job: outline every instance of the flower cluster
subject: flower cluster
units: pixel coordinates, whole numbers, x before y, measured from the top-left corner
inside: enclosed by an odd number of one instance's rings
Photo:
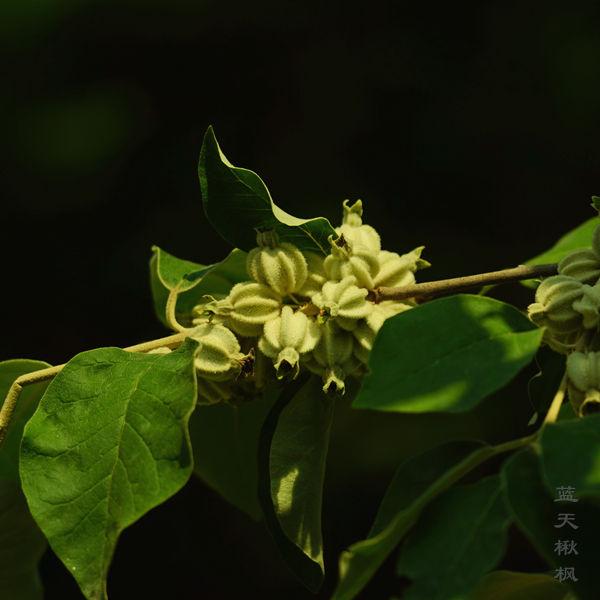
[[[345,200],[343,223],[329,239],[330,251],[327,256],[301,251],[293,244],[279,241],[274,231],[257,234],[257,245],[247,256],[248,281],[236,284],[224,299],[209,298],[194,308],[194,326],[189,335],[200,342],[195,363],[199,380],[199,397],[206,403],[236,400],[263,388],[269,379],[294,379],[303,369],[322,377],[324,392],[343,394],[347,377],[360,377],[365,373],[370,351],[377,333],[386,319],[414,306],[414,301],[386,301],[376,304],[368,298],[369,291],[382,286],[404,286],[415,282],[414,272],[430,264],[421,258],[423,246],[403,255],[381,249],[381,238],[374,228],[362,223],[362,203],[360,199],[351,205]]]
[[[544,340],[552,349],[567,356],[567,377],[569,398],[576,413],[581,416],[600,410],[600,225],[594,231],[591,249],[576,250],[562,259],[558,265],[558,275],[547,278],[537,288],[535,302],[528,307],[529,318],[538,325],[545,328]]]

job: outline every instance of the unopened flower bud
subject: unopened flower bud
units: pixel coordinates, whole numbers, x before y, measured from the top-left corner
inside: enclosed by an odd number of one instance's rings
[[[324,382],[323,388],[326,393],[337,392],[343,394],[345,390],[344,381],[345,376],[350,374],[356,364],[352,361],[353,338],[348,332],[338,328],[331,320],[321,326],[322,333],[321,338],[311,355],[312,361],[307,361],[309,369],[322,375]]]
[[[408,253],[401,255],[383,250],[377,254],[377,258],[379,265],[379,269],[378,273],[374,279],[374,287],[400,287],[410,285],[415,283],[414,273],[419,269],[429,267],[430,263],[420,257],[425,246],[421,246]]]
[[[597,328],[600,321],[600,287],[598,284],[593,287],[584,283],[583,288],[583,293],[581,297],[573,302],[573,309],[582,315],[582,324],[585,329],[593,329]]]
[[[283,242],[272,247],[266,246],[255,248],[248,253],[247,262],[247,270],[251,278],[257,282],[268,286],[281,296],[285,296],[297,292],[303,285],[307,277],[307,262],[300,250],[292,244]]]
[[[575,279],[561,275],[546,278],[537,288],[535,298],[536,302],[528,306],[528,317],[537,325],[546,327],[554,334],[565,334],[578,331],[582,326],[582,315],[573,308],[573,303],[583,297],[583,284]]]
[[[336,228],[336,232],[344,237],[349,244],[354,248],[360,246],[366,248],[367,252],[373,254],[377,254],[381,249],[381,243],[380,236],[374,228],[368,225],[363,225],[362,220],[363,209],[361,200],[357,200],[352,206],[349,206],[349,200],[343,201],[343,209],[344,213],[342,226]]]
[[[281,297],[269,287],[260,283],[246,282],[234,285],[226,299],[222,300],[217,308],[217,313],[232,330],[244,337],[256,337],[261,335],[264,324],[278,316],[281,309]]]
[[[358,244],[351,245],[342,239],[342,247],[331,238],[331,254],[326,257],[324,261],[324,268],[327,275],[328,279],[339,281],[348,276],[355,276],[358,286],[368,289],[374,289],[374,279],[377,275],[379,271],[379,264],[375,254],[366,247]]]
[[[600,407],[600,352],[574,352],[568,356],[567,361],[568,392],[570,401],[576,414],[583,415],[593,412],[597,412]]]
[[[312,301],[320,309],[322,317],[326,319],[334,319],[336,323],[340,327],[349,331],[355,328],[359,320],[367,317],[373,309],[373,304],[366,300],[367,290],[356,286],[356,278],[349,276],[338,282],[329,281],[324,284],[321,292],[314,295]]]
[[[298,295],[311,298],[315,293],[320,292],[323,285],[327,280],[327,275],[324,268],[324,257],[312,252],[306,252],[304,255],[307,262],[307,277],[304,283],[298,291]]]
[[[208,323],[196,327],[190,331],[190,337],[198,341],[199,345],[194,364],[197,371],[200,376],[213,381],[224,381],[233,379],[240,374],[245,357],[241,352],[239,342],[233,333],[226,327],[220,324]]]
[[[321,332],[319,326],[302,312],[294,312],[291,306],[284,306],[280,316],[266,323],[263,334],[258,343],[259,350],[265,355],[273,359],[278,379],[288,376],[294,378],[298,375],[300,355],[312,351],[319,340]]]
[[[559,274],[571,277],[583,283],[594,285],[600,278],[600,258],[593,250],[587,249],[583,249],[574,251],[563,258],[558,265],[558,272]]]

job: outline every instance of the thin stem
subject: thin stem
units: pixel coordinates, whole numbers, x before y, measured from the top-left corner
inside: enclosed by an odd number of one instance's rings
[[[554,397],[539,431],[546,425],[549,423],[554,423],[557,418],[564,400],[566,390],[567,382],[567,377],[565,372],[562,379],[559,387]]]
[[[547,264],[530,266],[523,265],[513,268],[497,271],[436,281],[415,284],[396,288],[386,287],[380,287],[369,292],[368,299],[378,303],[385,300],[399,300],[409,298],[424,298],[458,292],[481,286],[504,283],[555,275],[557,271],[557,264]]]
[[[12,384],[5,398],[0,411],[0,447],[5,438],[20,394],[24,386],[46,381],[53,378],[66,366],[62,364],[56,366],[27,373],[18,377]],[[177,334],[127,347],[123,350],[130,352],[146,352],[161,347],[175,348],[181,344],[187,335],[183,332]]]
[[[179,323],[176,316],[176,308],[177,298],[180,293],[176,290],[170,290],[167,300],[166,305],[166,319],[169,326],[176,331],[181,332],[185,331],[187,329]]]

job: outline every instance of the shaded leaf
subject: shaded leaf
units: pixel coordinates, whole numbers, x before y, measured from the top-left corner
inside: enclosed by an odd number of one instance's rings
[[[234,284],[248,279],[246,268],[246,254],[240,250],[235,249],[221,262],[206,266],[184,260],[179,259],[154,245],[152,258],[150,262],[151,289],[154,303],[155,313],[162,322],[168,326],[165,316],[166,306],[170,290],[179,291],[176,307],[176,316],[182,324],[191,324],[191,314],[194,307],[202,301],[204,295],[211,295],[218,297],[227,295]]]
[[[0,598],[15,600],[43,600],[43,591],[37,570],[38,563],[46,548],[47,542],[31,516],[24,496],[21,490],[18,469],[19,448],[24,426],[35,410],[48,384],[44,382],[24,387],[20,395],[4,442],[0,449]],[[13,381],[20,375],[48,367],[47,363],[31,360],[11,360],[0,363],[0,399],[4,399]]]
[[[552,576],[540,573],[526,573],[507,571],[493,571],[485,576],[470,596],[468,600],[567,600],[568,589]]]
[[[405,481],[408,491],[404,496],[396,483],[396,491],[387,493],[399,496],[399,502],[396,512],[390,520],[392,512],[389,501],[378,517],[380,524],[372,529],[376,534],[354,544],[340,556],[340,580],[332,600],[349,600],[356,597],[410,529],[426,506],[475,467],[497,453],[496,447],[473,445],[473,451],[469,451],[471,442],[465,442],[464,445],[441,446],[405,462],[393,479],[397,482]],[[423,482],[419,477],[419,466],[436,469],[431,473],[433,480]],[[453,460],[447,460],[444,454],[448,451],[453,456]]]
[[[37,570],[38,564],[47,546],[46,540],[33,520],[30,513],[24,496],[17,483],[0,477],[0,598],[8,600],[43,600],[43,589]]]
[[[337,237],[333,228],[327,219],[320,217],[309,219],[300,219],[288,214],[273,203],[270,194],[261,178],[255,173],[249,170],[233,166],[222,153],[215,136],[213,129],[209,127],[204,137],[199,163],[199,175],[205,212],[209,220],[218,233],[232,245],[248,251],[256,246],[256,230],[274,230],[278,233],[280,240],[292,243],[302,250],[329,254],[328,236],[333,235]]]
[[[261,513],[258,497],[258,449],[260,432],[265,419],[273,403],[273,398],[266,396],[235,406],[227,404],[198,405],[190,420],[190,435],[194,457],[194,473],[219,493],[222,497],[254,518],[259,520]]]
[[[543,481],[538,457],[532,449],[524,449],[506,461],[501,472],[507,503],[518,526],[541,555],[554,570],[560,567],[574,567],[577,581],[564,581],[582,600],[593,600],[597,598],[597,556],[596,552],[600,527],[600,507],[582,500],[575,504],[555,502]],[[559,556],[555,550],[555,544],[559,540],[575,540],[577,547],[578,555]],[[578,530],[568,525],[558,528],[554,526],[560,524],[559,513],[574,513]]]
[[[456,487],[447,491],[435,500],[425,509],[403,545],[397,567],[397,574],[408,577],[414,582],[404,596],[406,600],[451,600],[472,590],[483,575],[496,566],[504,553],[506,542],[506,530],[510,519],[504,500],[499,476],[495,475],[481,480],[472,485]]]
[[[288,566],[294,573],[311,591],[316,592],[321,586],[324,573],[321,522],[322,492],[334,400],[323,395],[321,381],[312,376],[286,385],[267,418],[262,431],[259,458],[259,495],[266,522]]]
[[[528,260],[525,264],[530,265],[548,264],[557,263],[568,254],[575,250],[591,247],[592,235],[594,230],[599,223],[598,218],[593,217],[570,231],[559,239],[551,248]],[[526,280],[521,283],[528,287],[536,287],[540,281],[534,280]]]
[[[487,297],[472,295],[456,295],[432,301],[387,320],[376,337],[369,361],[370,372],[365,378],[353,407],[402,412],[424,412],[437,411],[460,412],[467,411],[487,396],[509,382],[534,356],[541,342],[542,330],[537,328],[522,314],[512,306]]]
[[[600,415],[596,414],[584,418],[572,419],[550,424],[545,427],[540,437],[541,452],[541,461],[545,478],[551,490],[555,490],[559,486],[574,486],[577,496],[595,496],[600,497]]]
[[[104,348],[81,353],[71,360],[49,386],[37,410],[25,428],[21,449],[20,471],[24,489],[32,514],[55,552],[78,582],[85,596],[91,600],[106,598],[106,576],[120,532],[144,514],[176,493],[186,482],[193,470],[187,423],[196,399],[196,384],[193,363],[196,342],[188,340],[179,350],[165,355],[129,353],[116,348]]]

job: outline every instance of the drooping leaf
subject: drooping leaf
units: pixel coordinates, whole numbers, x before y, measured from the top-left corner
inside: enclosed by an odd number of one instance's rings
[[[573,567],[576,581],[567,579],[563,582],[575,592],[580,600],[593,600],[597,598],[597,555],[594,550],[597,546],[600,527],[600,507],[584,500],[575,503],[555,502],[543,481],[538,457],[532,449],[525,449],[512,456],[503,466],[502,477],[508,506],[516,523],[540,554],[552,568],[554,575],[559,567],[568,568]],[[558,554],[556,545],[559,540],[575,542],[577,554]],[[569,524],[561,525],[560,513],[572,513],[577,530]]]
[[[472,485],[456,487],[447,491],[431,503],[422,513],[416,525],[409,534],[401,550],[397,570],[398,574],[409,577],[413,583],[404,596],[406,600],[451,600],[471,591],[483,575],[495,567],[504,553],[506,542],[506,531],[510,518],[504,499],[499,476],[493,475],[485,478]]]
[[[343,552],[340,558],[340,579],[332,600],[350,600],[356,597],[414,524],[424,508],[434,499],[463,477],[468,472],[498,452],[493,446],[475,444],[470,452],[470,442],[453,445],[445,445],[429,451],[404,463],[399,469],[394,478],[394,491],[388,491],[385,508],[381,509],[373,529],[373,535],[352,545],[349,549]],[[432,480],[422,480],[419,467],[430,469]],[[391,502],[392,497],[398,497],[398,507],[392,517]],[[403,480],[406,484],[406,493],[400,491],[400,484]]]
[[[194,472],[225,499],[248,514],[255,519],[260,519],[261,513],[258,497],[258,447],[261,428],[273,403],[271,396],[265,395],[264,397],[236,406],[226,404],[204,405],[197,406],[190,420],[190,435],[194,456]]]
[[[207,266],[179,259],[154,245],[152,258],[150,262],[151,288],[154,303],[155,313],[164,324],[168,326],[165,316],[167,300],[170,291],[175,290],[179,292],[176,307],[176,315],[180,323],[187,325],[191,324],[191,317],[192,309],[207,295],[218,297],[227,295],[232,286],[237,283],[248,279],[246,271],[246,253],[234,248],[223,261]]]
[[[512,306],[490,298],[473,295],[457,295],[432,301],[388,319],[377,336],[369,360],[370,372],[365,378],[353,407],[400,412],[428,412],[435,411],[462,412],[470,409],[487,396],[509,382],[534,356],[541,342],[542,330],[537,328],[522,314]]]
[[[218,233],[231,244],[247,251],[256,246],[256,230],[275,230],[281,241],[293,243],[302,250],[328,254],[329,250],[328,235],[335,235],[335,231],[327,219],[320,217],[309,219],[300,219],[287,214],[273,202],[265,184],[257,174],[249,170],[233,166],[223,154],[216,139],[213,129],[209,127],[204,137],[199,163],[199,175],[205,212],[209,220]]]
[[[552,576],[540,573],[527,573],[507,571],[493,571],[484,577],[470,596],[469,600],[566,600],[570,590]]]
[[[594,229],[598,226],[599,222],[597,217],[593,217],[570,231],[559,239],[552,247],[538,255],[528,260],[525,264],[531,265],[535,265],[557,263],[568,254],[575,250],[591,247],[592,236]],[[536,287],[539,282],[535,280],[527,280],[522,282],[526,287]]]
[[[187,423],[196,399],[196,386],[193,358],[197,343],[189,339],[177,351],[165,355],[129,353],[116,348],[104,348],[81,353],[71,360],[49,386],[37,410],[25,428],[21,449],[20,470],[23,487],[31,512],[56,553],[77,581],[88,600],[104,600],[106,596],[106,576],[120,532],[178,491],[186,482],[193,470]]]
[[[600,497],[600,415],[596,414],[583,418],[566,420],[548,425],[544,429],[540,437],[541,452],[541,461],[545,478],[552,491],[559,487],[570,486],[574,487],[577,496],[593,496]]]
[[[323,395],[321,382],[315,376],[286,385],[265,421],[261,435],[259,455],[259,495],[265,520],[288,566],[294,573],[311,591],[316,592],[321,586],[324,573],[321,522],[322,492],[334,400]]]
[[[0,449],[0,598],[15,600],[42,600],[43,596],[42,586],[37,570],[38,563],[46,548],[47,542],[31,516],[24,496],[21,490],[18,469],[19,448],[24,426],[34,412],[43,393],[47,386],[46,382],[25,386],[20,395],[4,442]],[[30,360],[11,360],[0,363],[0,402],[4,399],[11,385],[16,378],[27,373],[48,367],[47,363]]]

